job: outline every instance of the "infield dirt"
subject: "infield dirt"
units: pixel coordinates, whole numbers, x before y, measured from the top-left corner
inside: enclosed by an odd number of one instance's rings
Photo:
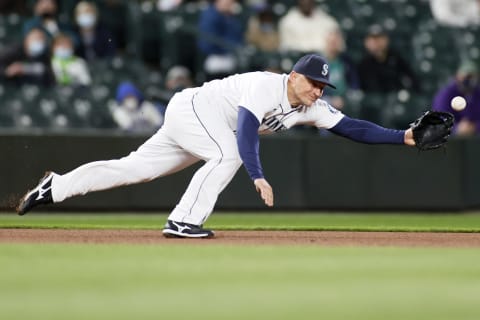
[[[217,231],[214,239],[167,239],[162,236],[161,231],[151,230],[97,230],[33,229],[0,229],[0,243],[83,243],[106,244],[208,244],[263,245],[305,245],[328,246],[390,246],[413,247],[480,247],[480,233],[440,233],[418,232],[365,232],[311,231]]]

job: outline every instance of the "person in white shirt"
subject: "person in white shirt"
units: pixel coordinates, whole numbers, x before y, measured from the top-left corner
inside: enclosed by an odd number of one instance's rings
[[[463,27],[476,26],[480,25],[480,0],[430,0],[430,5],[432,14],[435,20],[441,25],[453,27]]]
[[[115,121],[120,128],[126,131],[133,132],[152,132],[158,130],[163,123],[164,119],[163,114],[155,104],[145,99],[142,93],[130,82],[123,82],[117,87],[116,103],[109,108]]]
[[[273,190],[263,174],[259,153],[259,134],[272,133],[288,129],[296,125],[308,125],[327,129],[334,133],[362,143],[379,144],[415,145],[412,129],[402,130],[387,129],[370,122],[349,118],[320,98],[326,86],[334,87],[329,80],[329,65],[320,55],[308,54],[299,59],[289,74],[278,74],[266,72],[252,72],[234,75],[223,79],[206,82],[200,87],[186,89],[174,95],[167,107],[164,126],[135,151],[120,159],[88,163],[64,174],[48,172],[36,188],[26,194],[20,202],[17,211],[21,216],[38,205],[62,201],[73,196],[120,186],[144,182],[179,171],[199,161],[205,162],[196,172],[183,196],[168,218],[162,233],[168,237],[205,238],[214,236],[214,231],[202,227],[212,212],[219,194],[228,184],[243,163],[252,180],[254,186],[267,206],[273,206]]]
[[[292,51],[324,53],[327,45],[326,35],[334,31],[339,30],[339,25],[335,18],[331,16],[315,5],[314,0],[298,0],[297,6],[291,8],[286,15],[279,20],[280,50]]]

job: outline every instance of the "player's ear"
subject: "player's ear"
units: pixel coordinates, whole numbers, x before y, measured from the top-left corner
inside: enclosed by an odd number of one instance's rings
[[[292,82],[294,82],[298,76],[298,73],[292,70],[290,73],[289,80]]]

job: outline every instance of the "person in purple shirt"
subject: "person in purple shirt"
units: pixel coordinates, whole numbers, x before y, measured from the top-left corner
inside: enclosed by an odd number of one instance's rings
[[[464,136],[470,136],[480,133],[480,86],[478,68],[474,62],[470,61],[464,61],[460,66],[457,71],[454,78],[448,82],[445,86],[439,89],[434,98],[433,102],[432,109],[438,111],[451,112],[455,117],[455,121],[454,134]],[[451,100],[457,96],[461,96],[465,98],[468,106],[462,111],[455,111],[451,106]]]

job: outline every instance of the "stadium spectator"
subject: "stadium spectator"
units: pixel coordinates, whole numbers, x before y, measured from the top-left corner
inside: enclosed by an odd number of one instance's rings
[[[73,43],[69,36],[60,34],[61,35],[56,36],[52,45],[52,67],[55,77],[57,83],[62,85],[83,86],[89,85],[91,82],[91,77],[85,60],[79,57],[74,55],[74,48]]]
[[[480,25],[480,0],[430,0],[431,11],[434,18],[439,24],[452,27],[461,27],[476,26]]]
[[[338,22],[331,16],[315,5],[315,0],[297,0],[297,6],[291,8],[285,16],[280,19],[279,23],[280,49],[288,51],[307,52],[315,52],[324,54],[326,46],[326,38],[316,33],[327,34],[339,28]]]
[[[403,89],[419,91],[420,87],[415,74],[410,66],[402,56],[390,47],[390,40],[388,35],[380,25],[372,25],[369,29],[364,41],[366,52],[359,64],[358,71],[360,78],[360,83],[362,90],[369,92],[386,93]]]
[[[116,104],[110,107],[111,112],[114,119],[118,126],[125,131],[134,132],[151,132],[160,128],[164,120],[164,110],[162,112],[160,107],[155,105],[154,103],[146,100],[143,95],[136,86],[129,82],[123,82],[118,86],[116,96]]]
[[[245,37],[247,42],[248,43],[263,51],[270,52],[278,50],[279,46],[279,37],[278,28],[274,19],[273,13],[269,5],[264,3],[254,6],[255,13],[249,18]]]
[[[167,11],[171,11],[176,9],[181,5],[183,1],[181,0],[158,0],[157,3],[157,9],[160,11],[166,12]]]
[[[78,43],[78,39],[72,28],[69,24],[63,23],[58,20],[59,4],[57,0],[37,0],[34,5],[34,16],[30,19],[25,22],[23,29],[25,35],[33,28],[40,28],[49,36],[49,40],[52,40],[57,34],[62,33],[67,34],[72,37],[76,46]]]
[[[50,66],[50,62],[47,37],[41,29],[33,28],[27,34],[24,39],[23,43],[14,44],[5,51],[0,58],[0,68],[3,81],[17,85],[32,84],[47,86],[54,84],[54,77]]]
[[[455,122],[454,133],[458,135],[468,136],[480,133],[480,88],[478,67],[473,61],[464,61],[458,68],[454,77],[443,87],[438,91],[434,98],[432,107],[434,110],[450,112],[455,116]],[[451,108],[451,100],[456,96],[461,96],[465,98],[467,102],[467,107],[461,111],[456,111]]]
[[[101,22],[112,34],[115,40],[116,48],[119,50],[125,50],[129,41],[131,40],[131,24],[128,18],[132,16],[130,4],[134,1],[114,0],[105,0],[101,1],[93,0],[90,1],[96,3],[98,12],[106,13],[101,16]]]
[[[193,86],[193,82],[190,70],[184,66],[180,65],[177,65],[170,68],[167,73],[165,79],[165,83],[164,88],[153,88],[147,91],[148,93],[162,104],[164,109],[174,94],[184,89],[189,88]]]
[[[192,87],[193,83],[190,71],[186,67],[178,65],[179,66],[174,66],[168,70],[166,77],[166,81],[165,85],[167,90],[169,90],[173,94],[182,90],[188,88]]]
[[[359,77],[354,62],[345,51],[345,41],[340,30],[335,30],[326,35],[326,41],[325,56],[329,62],[330,81],[336,86],[336,90],[326,90],[324,95],[325,100],[329,101],[331,105],[338,109],[343,109],[345,102],[344,100],[349,90],[356,90],[360,89]]]
[[[75,8],[75,20],[77,28],[77,32],[80,38],[80,43],[78,47],[77,54],[88,61],[91,61],[100,58],[111,57],[115,55],[116,51],[116,44],[110,31],[101,23],[98,9],[94,3],[86,1],[80,1]]]
[[[243,35],[244,33],[244,27],[241,21],[236,15],[239,5],[235,0],[214,0],[206,9],[201,12],[199,20],[199,29],[200,35],[198,45],[200,51],[204,56],[204,70],[208,79],[220,78],[235,71],[238,65],[238,60],[235,54],[236,50],[242,47],[244,43]]]

